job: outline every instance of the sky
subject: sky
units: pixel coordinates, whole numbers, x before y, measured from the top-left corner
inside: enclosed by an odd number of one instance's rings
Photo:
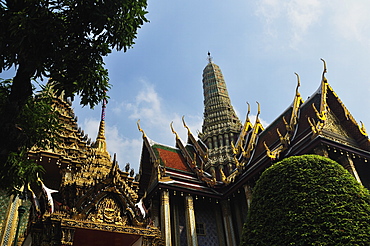
[[[233,0],[229,1],[213,0],[148,0],[148,12],[147,17],[150,22],[145,24],[139,29],[135,45],[126,52],[114,52],[105,59],[112,87],[108,93],[110,99],[107,105],[105,121],[108,152],[117,154],[117,159],[122,169],[128,161],[138,173],[142,146],[142,134],[138,130],[136,123],[139,119],[141,127],[149,138],[156,142],[172,146],[175,146],[175,137],[170,128],[171,121],[184,142],[188,137],[181,121],[182,115],[195,136],[201,130],[203,111],[202,71],[207,64],[207,52],[211,53],[214,63],[220,66],[225,79],[232,104],[240,119],[244,123],[247,110],[247,102],[251,103],[251,114],[255,115],[257,111],[257,100],[261,106],[260,118],[266,126],[278,117],[293,102],[297,80],[294,72],[300,74],[301,84],[299,89],[304,101],[319,88],[323,69],[322,57],[327,63],[328,72],[326,76],[328,81],[357,122],[362,121],[370,130],[370,116],[368,112],[370,104],[370,2],[366,0],[347,1],[343,0],[330,1],[314,0]],[[87,107],[82,108],[75,100],[73,107],[78,119],[78,124],[94,140],[97,134],[101,111],[100,104],[93,110]]]

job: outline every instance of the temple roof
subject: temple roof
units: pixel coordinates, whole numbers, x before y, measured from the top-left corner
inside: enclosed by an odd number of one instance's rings
[[[305,102],[299,92],[300,80],[297,74],[298,82],[292,104],[278,117],[264,129],[259,119],[260,108],[254,123],[249,120],[249,107],[245,123],[238,134],[234,144],[228,147],[233,151],[226,153],[229,159],[233,160],[232,170],[228,171],[224,168],[217,169],[214,174],[208,173],[207,168],[211,160],[210,154],[212,150],[201,141],[197,142],[184,121],[184,125],[188,130],[188,144],[184,145],[173,128],[172,130],[176,138],[176,147],[163,146],[159,144],[145,145],[145,153],[148,153],[147,157],[141,161],[142,165],[146,162],[158,163],[158,168],[159,179],[151,179],[151,184],[145,185],[152,188],[161,183],[161,179],[168,177],[165,183],[170,184],[173,189],[187,188],[189,191],[194,190],[195,179],[203,184],[198,187],[200,191],[210,194],[226,195],[236,189],[241,181],[257,176],[265,169],[273,163],[291,155],[311,153],[315,147],[323,143],[337,148],[346,149],[360,158],[370,158],[370,142],[363,126],[357,123],[329,84],[325,77],[326,65],[324,62],[324,70],[321,83],[317,91]],[[215,68],[215,64],[210,61],[205,70]],[[146,171],[148,177],[152,177],[150,172]],[[176,183],[177,179],[182,179],[181,183]],[[151,168],[148,165],[141,168]],[[207,186],[212,192],[208,193]],[[144,133],[144,143],[146,137]]]

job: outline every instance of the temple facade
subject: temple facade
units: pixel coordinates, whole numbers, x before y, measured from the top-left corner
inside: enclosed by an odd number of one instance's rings
[[[243,225],[246,221],[249,206],[253,195],[252,190],[256,182],[264,170],[275,163],[291,155],[315,154],[328,157],[343,165],[364,187],[370,188],[370,142],[364,127],[357,123],[332,88],[325,77],[326,65],[324,60],[324,70],[317,90],[307,101],[303,100],[299,92],[300,80],[297,74],[297,86],[292,98],[292,102],[282,114],[264,129],[259,119],[260,109],[259,104],[255,123],[248,118],[250,112],[249,104],[245,122],[241,124],[232,106],[221,70],[209,57],[209,61],[203,71],[204,109],[204,119],[201,133],[194,137],[183,118],[184,127],[188,130],[187,141],[182,141],[171,125],[177,144],[172,147],[158,143],[150,139],[138,125],[143,137],[143,146],[140,169],[139,197],[145,197],[144,201],[149,210],[149,215],[154,225],[160,228],[165,245],[239,245]]]
[[[33,148],[29,154],[29,158],[34,160],[45,168],[45,173],[42,181],[39,177],[37,184],[32,184],[25,188],[25,192],[28,196],[26,208],[20,224],[18,245],[37,246],[64,245],[84,246],[105,245],[162,245],[163,241],[159,229],[151,226],[142,207],[137,193],[139,184],[134,176],[134,170],[127,164],[124,170],[120,170],[115,156],[111,157],[107,150],[105,138],[105,123],[104,114],[105,104],[103,103],[102,116],[96,141],[92,142],[77,123],[77,119],[71,107],[71,102],[63,100],[63,96],[54,98],[54,107],[59,115],[61,126],[59,137],[60,141],[58,145],[45,149]],[[8,197],[4,194],[0,194],[5,200],[2,205],[0,213],[1,245],[6,246],[14,245],[14,239],[18,221],[21,201],[18,197]]]
[[[44,179],[26,187],[28,199],[19,232],[19,245],[167,245],[205,245],[238,245],[253,194],[253,187],[263,171],[278,161],[293,155],[314,154],[329,157],[342,165],[365,187],[370,188],[370,142],[364,126],[356,122],[326,79],[326,66],[325,61],[322,77],[318,79],[318,89],[304,102],[299,92],[300,80],[297,74],[297,85],[290,105],[270,124],[264,128],[259,120],[260,110],[259,104],[254,123],[249,119],[250,109],[249,104],[244,123],[240,121],[233,108],[220,67],[215,64],[209,54],[208,62],[203,71],[204,119],[201,132],[195,137],[183,118],[183,125],[188,131],[186,142],[181,139],[171,124],[176,144],[172,147],[153,141],[137,123],[143,140],[139,174],[134,178],[134,172],[127,164],[124,171],[119,169],[117,160],[108,153],[105,138],[105,104],[103,103],[102,116],[96,141],[92,142],[78,125],[70,103],[57,96],[54,101],[62,126],[59,145],[45,149],[32,149],[28,156],[45,168]],[[0,245],[13,245],[18,216],[17,211],[21,204],[19,197],[10,198],[5,194],[0,193]]]

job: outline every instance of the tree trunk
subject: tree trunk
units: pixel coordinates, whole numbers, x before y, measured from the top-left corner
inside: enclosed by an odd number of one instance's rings
[[[4,107],[1,111],[1,120],[0,127],[1,125],[0,133],[1,131],[0,144],[0,162],[6,161],[7,157],[10,152],[18,152],[19,148],[23,145],[25,141],[25,137],[22,130],[20,126],[17,125],[17,120],[29,97],[32,96],[32,88],[31,79],[34,75],[36,70],[34,65],[27,62],[21,62],[18,67],[16,75],[13,79],[10,95],[7,102]]]

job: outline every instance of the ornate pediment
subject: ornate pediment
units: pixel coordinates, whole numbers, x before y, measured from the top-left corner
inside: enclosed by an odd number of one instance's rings
[[[111,224],[122,225],[126,225],[128,220],[127,214],[123,213],[123,212],[121,207],[114,198],[110,197],[104,197],[98,204],[97,203],[96,210],[91,211],[88,215],[87,219],[93,222],[106,223]]]
[[[322,135],[332,140],[348,145],[356,147],[358,145],[355,140],[350,134],[347,129],[343,127],[343,126],[338,119],[332,112],[333,111],[329,111],[327,115],[327,119],[323,128],[323,130]]]
[[[340,135],[346,138],[351,138],[349,134],[343,127],[340,123],[337,117],[330,111],[329,111],[327,115],[327,120],[325,124],[323,129],[332,133]]]

